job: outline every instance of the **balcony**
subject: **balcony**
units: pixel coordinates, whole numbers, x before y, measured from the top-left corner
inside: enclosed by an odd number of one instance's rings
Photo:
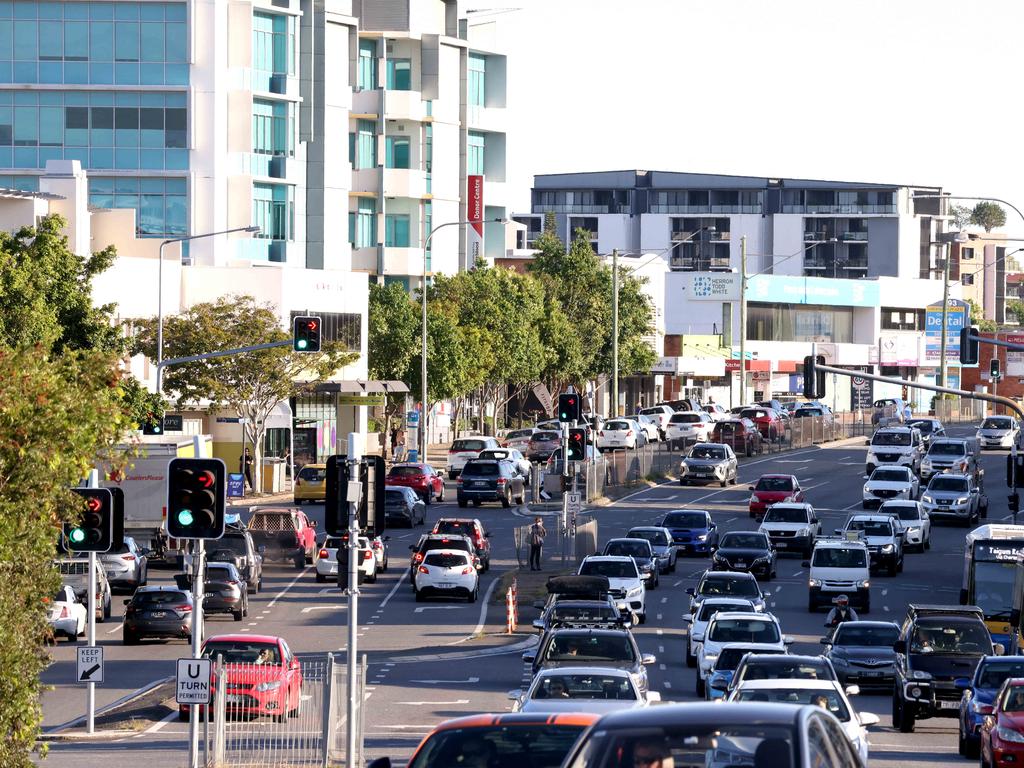
[[[855,259],[844,262],[840,262],[840,267],[845,270],[851,271],[864,272],[868,271],[868,260],[865,258],[861,259]]]
[[[824,242],[829,240],[832,238],[832,234],[827,231],[804,231],[804,242]]]
[[[843,232],[840,239],[845,242],[866,242],[868,238],[868,231],[849,231],[847,232]]]
[[[427,195],[426,171],[410,169],[386,168],[383,171],[383,193],[385,197],[398,197],[422,199]]]
[[[407,91],[387,90],[385,100],[386,118],[390,120],[399,120],[422,121],[426,116],[426,107],[420,91]]]
[[[671,242],[700,242],[706,240],[710,242],[729,242],[732,234],[728,231],[718,231],[712,232],[702,231],[675,231],[671,233]]]
[[[730,261],[728,257],[698,257],[682,255],[672,255],[670,262],[670,268],[674,271],[727,272],[731,271]]]

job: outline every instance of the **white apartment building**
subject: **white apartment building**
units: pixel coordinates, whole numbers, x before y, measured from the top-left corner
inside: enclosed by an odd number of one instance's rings
[[[678,398],[695,391],[723,402],[738,401],[741,246],[746,248],[748,395],[784,396],[800,392],[802,361],[813,341],[834,365],[914,379],[933,380],[937,372],[936,337],[926,339],[927,307],[942,302],[941,259],[947,246],[940,240],[947,226],[938,200],[920,196],[941,194],[940,187],[644,171],[613,171],[536,176],[530,213],[514,217],[528,228],[522,246],[529,246],[542,229],[545,213],[554,212],[558,234],[566,241],[578,228],[588,231],[596,251],[606,255],[618,248],[620,265],[636,264],[647,279],[658,334],[653,344],[661,358],[654,371],[624,373],[619,408]],[[826,401],[841,408],[890,391],[886,385],[869,386],[855,395],[848,380],[831,381]],[[951,286],[950,298],[960,299],[961,285]],[[959,373],[954,365],[949,378],[955,386]],[[926,406],[929,398],[921,394],[919,405]]]

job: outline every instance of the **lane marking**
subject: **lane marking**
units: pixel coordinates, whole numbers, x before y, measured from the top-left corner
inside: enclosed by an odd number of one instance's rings
[[[462,705],[470,703],[468,699],[459,699],[452,701],[405,701],[395,702],[398,704],[415,706],[436,705]]]
[[[174,710],[167,715],[162,719],[139,734],[133,738],[138,738],[155,733],[159,731],[178,716],[177,710]]]
[[[379,605],[378,610],[383,610],[399,588],[409,573],[408,569],[403,568],[401,575],[391,590]]]
[[[123,629],[123,623],[122,623],[107,632],[107,634],[114,634]]]
[[[316,611],[326,610],[339,611],[346,609],[348,607],[344,605],[326,605],[324,606],[312,606],[301,609],[300,613],[304,614]]]
[[[295,577],[290,583],[281,590],[267,606],[268,609],[273,607],[296,583],[305,576],[312,566],[305,566]]]

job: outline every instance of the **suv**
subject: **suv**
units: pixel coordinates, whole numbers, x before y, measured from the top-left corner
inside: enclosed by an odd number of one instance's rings
[[[894,648],[896,653],[895,680],[892,709],[892,727],[904,733],[913,732],[916,720],[937,717],[958,717],[962,693],[956,682],[960,678],[970,678],[980,659],[997,653],[985,624],[982,610],[975,606],[943,606],[910,604]]]
[[[966,439],[952,438],[939,438],[932,441],[927,453],[922,460],[920,474],[922,481],[927,482],[933,475],[948,471],[964,474],[970,474],[977,478],[978,473],[977,454],[971,450],[971,446]]]
[[[225,562],[233,564],[246,582],[249,592],[255,594],[263,588],[262,569],[263,558],[247,529],[237,524],[227,524],[223,536],[219,539],[211,541],[207,544],[207,561],[212,562]]]
[[[903,422],[906,405],[905,401],[901,398],[885,398],[876,400],[873,402],[872,423],[873,425],[877,424],[881,427],[885,427],[891,424],[899,424]]]
[[[489,449],[497,449],[502,447],[494,437],[482,436],[473,436],[465,438],[456,439],[449,450],[447,458],[447,475],[452,479],[457,478],[468,461],[477,457],[481,451]]]
[[[867,615],[870,611],[870,558],[867,545],[864,541],[841,538],[819,538],[816,543],[810,559],[803,561],[802,565],[810,569],[808,584],[808,610],[814,613],[825,600],[830,601],[834,598],[844,594],[848,596],[851,604]]]
[[[632,557],[644,580],[646,588],[650,590],[655,589],[659,584],[659,576],[660,570],[651,543],[645,539],[637,538],[613,538],[608,541],[602,554],[609,556],[627,556]]]
[[[923,454],[923,443],[920,431],[912,427],[885,427],[877,430],[871,437],[866,460],[866,474],[870,475],[878,465],[894,464],[910,467],[913,472],[918,473],[921,469]]]
[[[316,542],[315,521],[310,521],[304,513],[297,508],[281,508],[255,507],[246,527],[258,547],[266,547],[262,551],[264,558],[286,562],[292,562],[297,569],[302,570],[307,563],[312,563],[317,551]]]
[[[585,558],[579,567],[578,576],[602,576],[607,578],[609,583],[609,593],[618,601],[624,601],[629,609],[637,616],[642,625],[646,620],[646,589],[645,582],[634,559],[626,556],[602,556],[592,555]]]
[[[436,534],[452,534],[466,536],[472,541],[481,560],[483,573],[489,570],[491,546],[490,539],[491,534],[484,529],[483,525],[479,519],[442,517],[436,521],[431,533]]]
[[[836,529],[837,534],[855,534],[861,536],[867,545],[870,558],[870,567],[886,568],[889,576],[894,576],[903,570],[904,559],[903,554],[903,529],[891,514],[857,514],[850,517],[844,529]]]
[[[972,476],[967,474],[951,474],[943,473],[933,477],[921,497],[922,507],[931,518],[946,517],[971,525],[983,516],[987,516],[988,502]]]
[[[804,557],[810,557],[817,537],[821,532],[821,525],[812,506],[807,503],[785,502],[774,504],[768,508],[758,530],[768,535],[771,542],[778,552],[802,552]]]
[[[526,482],[510,461],[500,460],[473,459],[465,464],[457,479],[457,506],[464,509],[471,500],[474,506],[478,506],[483,502],[498,502],[505,508],[509,508],[514,504],[521,505],[525,502]]]

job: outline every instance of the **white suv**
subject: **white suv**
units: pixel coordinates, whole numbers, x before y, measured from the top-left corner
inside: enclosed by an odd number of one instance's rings
[[[696,682],[696,695],[704,698],[706,682],[724,643],[749,642],[762,644],[784,650],[793,642],[793,638],[782,635],[778,621],[773,614],[732,611],[722,611],[715,614],[710,620],[704,633],[694,636],[693,641],[699,645],[697,653],[698,671]]]
[[[870,612],[870,559],[867,544],[861,540],[851,540],[844,537],[818,538],[810,559],[801,563],[810,569],[808,584],[808,610],[814,612],[822,605],[829,605],[833,599],[841,595],[846,595],[854,607],[866,614]]]
[[[919,497],[920,485],[919,480],[910,467],[900,466],[882,466],[877,468],[867,477],[863,489],[863,498],[862,505],[865,509],[881,505],[884,501],[892,499],[914,500]]]
[[[626,602],[633,613],[637,615],[641,624],[646,621],[646,586],[633,558],[626,556],[587,556],[581,564],[578,573],[579,575],[607,577],[609,584],[609,592],[617,601],[621,600]]]
[[[716,423],[707,412],[701,411],[683,411],[674,413],[669,419],[666,429],[666,440],[692,440],[698,442],[709,442]]]
[[[467,462],[478,457],[482,450],[498,449],[502,447],[495,437],[481,436],[473,436],[465,438],[456,439],[449,450],[447,461],[447,472],[449,477],[453,479],[459,475]]]
[[[869,445],[866,462],[866,474],[870,475],[877,466],[891,464],[910,467],[915,474],[920,471],[923,454],[923,443],[920,431],[912,427],[887,427],[878,430],[873,434]]]
[[[682,617],[690,623],[687,641],[685,660],[688,667],[696,667],[698,644],[695,640],[695,636],[703,636],[708,624],[713,616],[720,612],[756,612],[752,601],[741,598],[716,597],[704,600],[696,614]]]

